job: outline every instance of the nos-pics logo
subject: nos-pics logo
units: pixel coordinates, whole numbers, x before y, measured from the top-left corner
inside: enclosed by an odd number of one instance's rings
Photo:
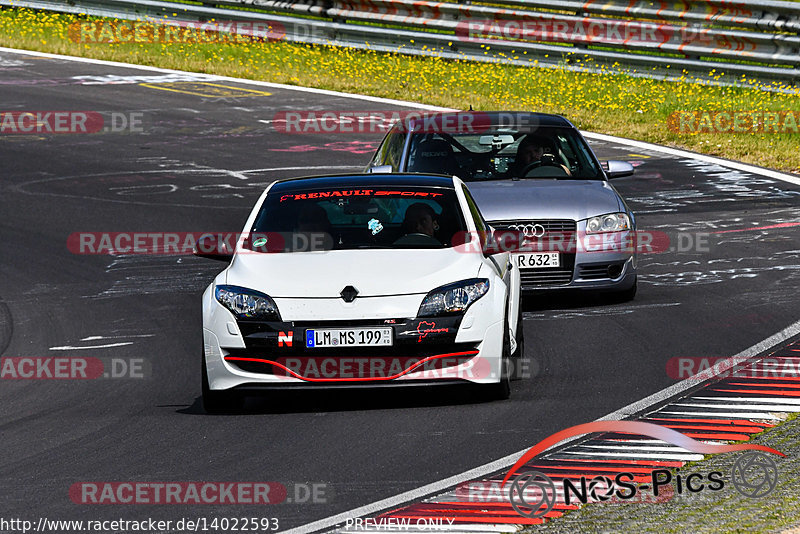
[[[656,469],[651,472],[651,482],[647,485],[634,483],[634,473],[619,472],[612,478],[607,476],[581,477],[579,481],[567,478],[560,480],[560,487],[547,475],[539,471],[526,471],[517,476],[509,485],[508,494],[511,505],[517,513],[526,518],[542,518],[552,511],[558,502],[568,505],[573,502],[585,504],[590,501],[628,500],[636,497],[638,492],[650,488],[656,498],[665,491],[667,485],[673,484],[679,493],[694,493],[705,490],[720,491],[725,485],[723,473],[715,470],[707,474],[695,473],[674,473],[666,469]],[[680,447],[691,452],[710,454],[751,450],[736,460],[729,478],[736,490],[746,497],[759,498],[769,494],[777,485],[778,474],[777,465],[771,457],[761,451],[780,456],[786,456],[781,452],[766,446],[753,444],[725,445],[699,442],[674,430],[650,423],[634,421],[599,421],[570,427],[546,438],[526,452],[509,471],[501,485],[506,485],[514,474],[537,455],[552,446],[570,437],[599,432],[610,432],[648,436]]]

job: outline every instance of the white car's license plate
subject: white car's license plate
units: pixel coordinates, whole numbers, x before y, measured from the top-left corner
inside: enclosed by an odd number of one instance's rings
[[[306,348],[345,347],[374,346],[393,346],[392,331],[392,327],[378,327],[376,328],[354,328],[332,329],[310,329],[306,330]]]
[[[516,266],[521,269],[540,268],[551,268],[560,267],[560,256],[558,252],[548,252],[544,253],[524,253],[516,254]]]

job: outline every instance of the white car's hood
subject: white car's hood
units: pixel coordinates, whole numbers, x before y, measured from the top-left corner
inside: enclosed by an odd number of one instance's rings
[[[227,284],[251,288],[275,298],[340,298],[341,291],[347,286],[353,286],[359,291],[359,297],[386,295],[397,295],[426,293],[439,286],[465,279],[476,277],[482,262],[475,257],[475,252],[461,252],[449,248],[424,250],[410,249],[396,250],[374,249],[328,251],[324,252],[270,253],[242,253],[237,255],[227,273]]]

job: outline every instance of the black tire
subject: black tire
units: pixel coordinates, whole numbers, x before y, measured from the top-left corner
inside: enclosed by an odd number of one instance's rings
[[[234,413],[240,411],[243,406],[243,398],[235,392],[211,390],[209,384],[205,359],[204,355],[201,362],[202,374],[202,401],[204,410],[209,414],[215,414]]]
[[[517,350],[512,355],[511,363],[513,367],[511,379],[515,381],[523,379],[525,374],[523,362],[525,362],[524,336],[524,332],[521,309],[520,308],[515,335],[515,339],[517,343]]]
[[[511,368],[510,331],[508,325],[507,317],[504,321],[504,330],[502,352],[501,373],[500,382],[487,386],[491,399],[496,400],[504,400],[510,398],[511,388]]]

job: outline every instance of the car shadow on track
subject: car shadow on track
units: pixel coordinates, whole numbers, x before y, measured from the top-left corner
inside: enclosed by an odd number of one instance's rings
[[[286,413],[339,412],[463,405],[491,402],[491,396],[481,388],[465,384],[432,386],[431,387],[381,388],[287,391],[271,391],[247,397],[243,408],[224,415],[279,414]],[[176,410],[177,413],[189,415],[208,415],[202,407],[202,399],[198,397],[191,406]]]
[[[330,389],[291,391],[271,391],[247,397],[243,408],[224,415],[239,415],[357,411],[482,404],[492,401],[491,394],[482,388],[467,384],[455,384],[426,387],[381,387],[357,389]],[[537,293],[523,295],[522,312],[538,312],[550,310],[575,310],[627,304],[613,293],[561,292],[554,293]],[[176,409],[177,413],[188,415],[208,415],[203,408],[201,398],[197,397],[191,405]],[[531,360],[533,366],[530,370],[534,377],[538,375],[543,363],[538,360]],[[527,350],[526,355],[531,358]]]
[[[595,293],[583,291],[560,291],[555,292],[527,293],[523,295],[521,303],[522,311],[527,312],[534,311],[557,310],[592,308],[630,304],[636,300],[623,300],[618,294],[607,292],[599,292]]]

